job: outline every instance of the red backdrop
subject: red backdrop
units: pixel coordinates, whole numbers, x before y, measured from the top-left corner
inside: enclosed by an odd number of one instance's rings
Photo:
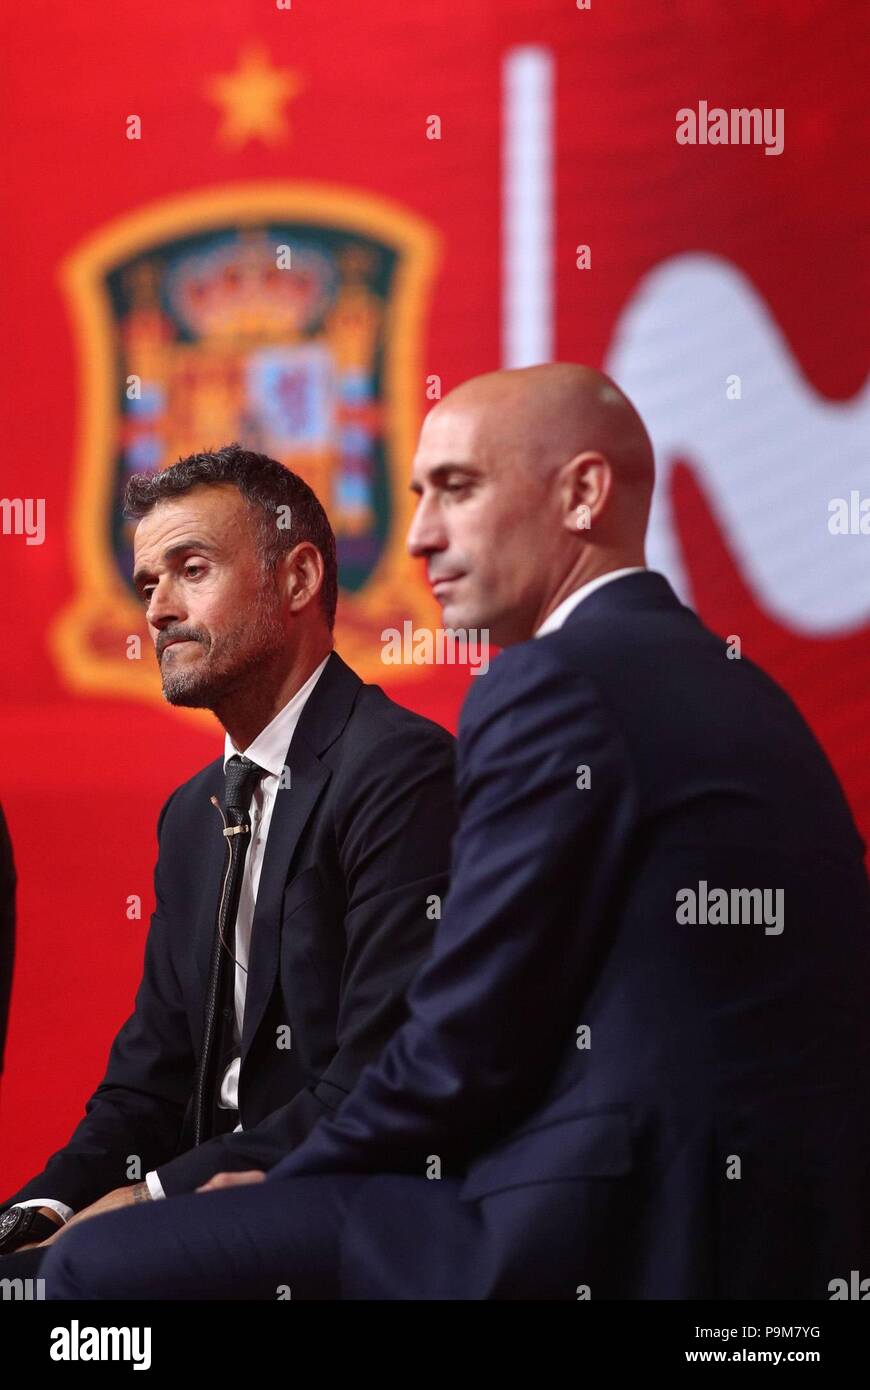
[[[611,367],[651,420],[661,466],[654,554],[714,629],[733,635],[793,693],[835,763],[866,837],[870,826],[870,537],[829,535],[826,499],[870,490],[870,470],[854,439],[866,423],[866,208],[861,205],[865,69],[860,53],[862,5],[792,0],[574,5],[571,0],[390,0],[272,3],[136,0],[72,7],[34,0],[3,18],[7,76],[0,110],[7,210],[0,226],[7,331],[2,394],[2,496],[45,499],[45,543],[0,535],[4,582],[0,629],[0,793],[12,831],[20,879],[18,952],[2,1099],[2,1193],[14,1188],[67,1136],[102,1071],[110,1038],[131,1007],[152,900],[155,816],[170,790],[219,753],[221,734],[135,694],[84,687],[59,657],[52,632],[82,583],[81,496],[86,395],[82,339],[59,274],[68,257],[108,224],[178,194],[278,180],[293,187],[314,182],[393,204],[429,226],[440,250],[415,333],[419,361],[404,406],[420,419],[428,374],[439,374],[444,388],[503,363],[503,62],[518,45],[541,47],[552,73],[552,355]],[[282,105],[286,126],[229,144],[209,80],[236,71],[252,39],[297,89]],[[678,146],[674,113],[699,103],[784,110],[784,152],[769,158],[762,147]],[[453,727],[467,677],[444,667],[395,683],[387,666],[380,681],[401,700]],[[725,370],[740,374],[744,390],[722,425]],[[706,362],[717,380],[703,411],[697,404]],[[142,895],[142,920],[127,920],[128,895]],[[142,139],[126,138],[129,114],[141,116]],[[577,245],[590,246],[591,268],[577,269]],[[426,138],[431,115],[441,117],[441,140]]]

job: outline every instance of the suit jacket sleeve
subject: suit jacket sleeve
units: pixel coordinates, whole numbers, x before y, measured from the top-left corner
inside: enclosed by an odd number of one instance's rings
[[[324,1073],[289,1102],[246,1131],[217,1136],[157,1169],[166,1196],[191,1190],[221,1170],[269,1169],[305,1139],[320,1119],[333,1113],[354,1087],[365,1065],[375,1060],[407,1016],[407,988],[430,947],[436,912],[432,899],[447,892],[450,843],[455,824],[454,739],[436,726],[422,723],[412,732],[374,742],[360,759],[342,765],[334,792],[336,838],[347,903],[344,920],[346,951],[336,1030],[337,1049]]]
[[[270,1172],[270,1180],[309,1173],[397,1171],[424,1173],[429,1155],[439,1155],[445,1177],[456,1173],[527,1109],[545,1079],[547,1065],[583,1021],[577,1011],[592,957],[607,931],[613,896],[619,890],[637,802],[626,751],[618,731],[588,680],[565,669],[543,642],[503,654],[467,699],[459,733],[459,826],[455,840],[450,891],[432,955],[410,990],[410,1017],[334,1118],[319,1125],[307,1142]],[[578,787],[580,764],[590,767],[590,786]]]
[[[144,969],[133,1014],[122,1027],[113,1043],[104,1079],[86,1105],[86,1113],[67,1144],[49,1159],[44,1170],[3,1203],[4,1207],[31,1197],[53,1198],[77,1211],[171,1156],[177,1147],[183,1114],[191,1091],[194,1063],[187,1019],[168,947],[169,916],[162,889],[159,855],[155,875],[156,907],[146,941]],[[158,823],[159,839],[171,797],[161,812]],[[139,1159],[138,1171],[130,1162]]]

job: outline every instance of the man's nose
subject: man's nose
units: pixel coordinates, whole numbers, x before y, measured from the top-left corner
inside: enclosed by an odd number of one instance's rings
[[[149,625],[161,631],[174,622],[183,621],[185,616],[181,606],[178,601],[178,596],[174,585],[159,583],[152,590],[146,612],[146,619]]]
[[[420,498],[410,524],[406,542],[409,553],[415,557],[424,557],[446,548],[447,538],[437,505],[432,500]]]

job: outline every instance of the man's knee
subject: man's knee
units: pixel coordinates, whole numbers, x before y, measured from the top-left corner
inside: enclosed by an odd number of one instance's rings
[[[45,1279],[45,1296],[47,1300],[89,1300],[111,1295],[102,1294],[95,1288],[95,1282],[104,1268],[103,1259],[97,1257],[105,1255],[105,1244],[99,1232],[94,1232],[88,1221],[77,1226],[67,1232],[47,1250],[40,1268],[40,1276]]]

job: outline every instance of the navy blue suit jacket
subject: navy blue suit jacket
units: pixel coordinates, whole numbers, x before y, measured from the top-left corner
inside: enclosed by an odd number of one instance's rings
[[[278,792],[266,846],[254,917],[242,1039],[239,1102],[243,1132],[220,1134],[192,1148],[192,1096],[202,1040],[208,970],[226,851],[219,815],[209,796],[224,796],[223,758],[216,760],[175,791],[160,814],[155,909],[147,937],[144,972],[133,1013],[115,1039],[105,1074],[70,1141],[3,1206],[32,1197],[56,1198],[77,1210],[154,1167],[168,1196],[190,1191],[220,1170],[270,1167],[308,1134],[320,1117],[335,1110],[405,1017],[407,985],[432,942],[431,897],[446,893],[449,844],[454,822],[454,740],[443,728],[393,703],[378,687],[367,685],[333,652],[302,713],[286,758],[291,784]],[[139,1157],[139,1172],[130,1174],[129,1156]]]
[[[269,1182],[303,1174],[368,1173],[350,1212],[342,1261],[344,1293],[364,1297],[826,1297],[829,1280],[870,1265],[868,1100],[870,1096],[870,901],[861,840],[829,763],[789,698],[747,658],[734,660],[658,574],[644,572],[601,587],[576,608],[560,631],[506,650],[472,686],[459,726],[459,813],[449,893],[431,957],[411,985],[409,1018],[338,1111],[271,1172]],[[740,893],[729,922],[685,921],[688,889],[700,905],[716,890],[769,890],[767,919],[747,921],[766,900]]]

